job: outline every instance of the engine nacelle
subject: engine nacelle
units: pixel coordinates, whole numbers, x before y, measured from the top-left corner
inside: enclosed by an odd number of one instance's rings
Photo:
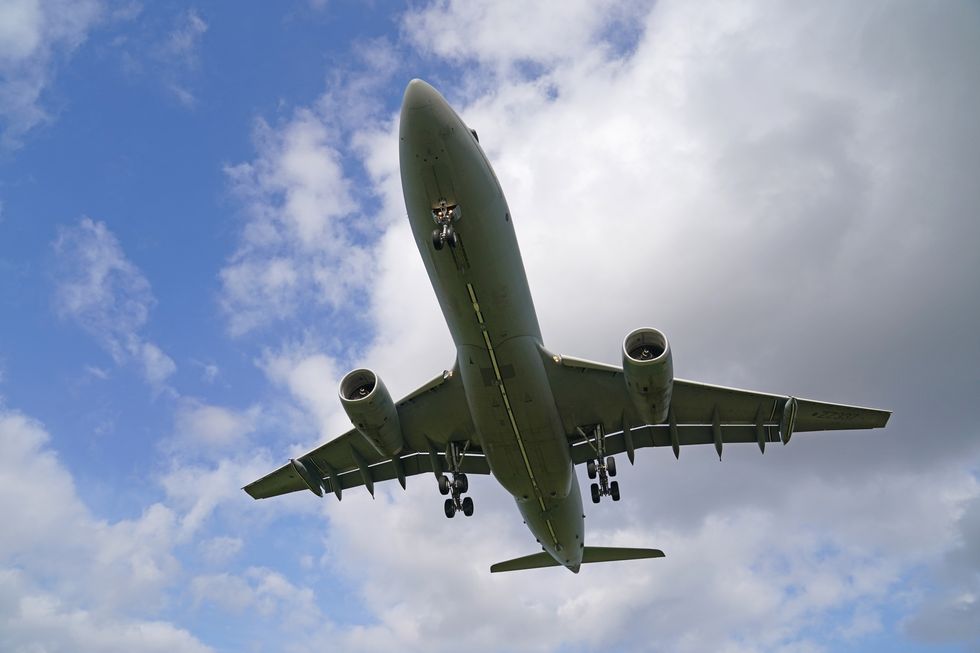
[[[672,357],[669,343],[664,334],[654,328],[640,328],[628,334],[623,343],[623,370],[628,392],[641,419],[648,424],[657,424],[666,421],[671,399],[673,379]]]
[[[399,421],[397,410],[386,387],[378,376],[370,369],[357,369],[347,374],[341,381],[339,391],[340,399],[344,409],[358,432],[384,456],[391,457],[399,453],[405,444]]]

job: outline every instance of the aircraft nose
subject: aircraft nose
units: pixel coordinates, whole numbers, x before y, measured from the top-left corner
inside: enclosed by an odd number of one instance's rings
[[[431,105],[439,96],[437,91],[430,85],[424,81],[416,78],[411,80],[407,86],[404,94],[403,103],[403,109],[413,109]]]

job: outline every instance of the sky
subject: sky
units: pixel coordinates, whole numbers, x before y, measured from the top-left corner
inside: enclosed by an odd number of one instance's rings
[[[459,651],[665,651],[669,652],[980,651],[980,432],[974,414],[980,388],[980,6],[970,1],[518,1],[112,2],[108,0],[0,0],[0,650],[20,652]],[[787,447],[727,447],[721,463],[711,447],[639,451],[633,468],[620,460],[621,502],[585,506],[589,544],[662,548],[664,559],[490,576],[489,564],[537,550],[510,497],[490,478],[470,478],[476,515],[447,521],[432,477],[321,500],[306,492],[256,502],[240,487],[350,427],[335,394],[340,377],[356,366],[371,366],[397,398],[452,366],[455,352],[408,227],[397,165],[397,116],[404,87],[415,76],[434,84],[478,134],[508,199],[546,344],[551,351],[617,364],[622,337],[638,326],[656,326],[670,338],[678,377],[895,411],[885,431],[797,434]]]

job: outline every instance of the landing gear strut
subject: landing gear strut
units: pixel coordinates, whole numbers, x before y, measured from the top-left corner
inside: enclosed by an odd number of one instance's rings
[[[468,442],[461,447],[457,442],[450,442],[446,454],[446,459],[449,464],[451,478],[445,474],[438,475],[438,485],[441,495],[451,495],[444,501],[444,511],[447,518],[453,518],[458,510],[466,516],[472,516],[474,509],[474,503],[471,497],[462,497],[468,490],[468,479],[465,473],[460,471],[465,452],[468,446]]]
[[[592,448],[597,457],[586,462],[587,475],[591,479],[598,479],[599,482],[590,484],[590,492],[593,503],[599,503],[602,496],[609,496],[615,501],[620,501],[620,493],[618,481],[610,481],[609,478],[616,476],[616,465],[614,457],[605,455],[605,435],[601,424],[597,424],[592,428],[592,432],[588,436],[580,427],[579,432]]]
[[[451,248],[455,248],[458,244],[458,238],[452,224],[460,218],[460,211],[458,205],[454,204],[448,204],[445,200],[441,200],[437,206],[432,209],[432,216],[437,226],[432,233],[432,237],[433,245],[436,250],[441,250],[447,243]]]

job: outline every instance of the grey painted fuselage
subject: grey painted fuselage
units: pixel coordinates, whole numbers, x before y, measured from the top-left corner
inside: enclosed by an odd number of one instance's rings
[[[493,171],[473,133],[436,90],[421,80],[413,80],[406,90],[400,115],[400,168],[405,201],[415,240],[457,349],[458,369],[482,449],[494,476],[515,499],[526,524],[544,549],[563,565],[577,572],[582,560],[584,532],[583,504],[567,441],[544,366],[541,335],[507,203]],[[436,225],[431,211],[441,202],[458,205],[461,217],[453,224],[460,244],[436,250],[431,236]]]

